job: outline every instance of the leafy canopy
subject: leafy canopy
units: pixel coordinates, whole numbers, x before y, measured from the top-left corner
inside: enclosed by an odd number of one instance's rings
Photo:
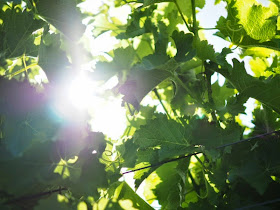
[[[36,1],[2,0],[0,4],[0,131],[0,209],[153,209],[156,200],[163,209],[217,209],[256,208],[279,209],[280,180],[279,135],[274,132],[280,128],[279,117],[280,112],[279,37],[279,1],[271,0],[267,8],[255,0],[244,1],[238,0],[214,1],[226,5],[227,17],[220,16],[214,31],[215,35],[227,41],[228,45],[220,52],[215,51],[215,43],[206,39],[196,14],[203,12],[206,0],[115,0],[102,4],[96,12],[91,12],[81,5],[88,2],[69,0]],[[113,89],[102,92],[104,98],[122,97],[122,104],[127,110],[127,128],[121,137],[113,139],[100,132],[93,132],[89,126],[90,116],[85,110],[71,112],[72,117],[65,119],[56,115],[53,100],[58,97],[65,99],[66,93],[59,95],[64,79],[69,87],[71,79],[79,76],[79,69],[90,63],[95,63],[94,68],[86,72],[87,77],[102,85],[112,78],[118,78],[118,83]],[[98,55],[91,53],[87,38],[89,34],[97,40],[108,34],[118,43],[110,50]],[[249,98],[254,98],[252,126],[248,128],[241,119],[245,111],[245,104]],[[114,11],[130,11],[126,21],[118,19]],[[126,182],[124,172],[133,173],[134,182]],[[226,79],[222,85],[215,77]],[[257,137],[249,141],[239,141],[250,137]],[[61,109],[66,109],[66,99]],[[103,117],[107,123],[112,119]],[[47,79],[37,80],[45,75]]]

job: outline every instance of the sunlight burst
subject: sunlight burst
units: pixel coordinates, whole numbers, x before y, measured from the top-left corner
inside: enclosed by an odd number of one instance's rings
[[[85,116],[88,114],[89,118],[88,122],[92,130],[96,132],[102,132],[110,138],[114,139],[118,139],[123,133],[126,127],[126,112],[125,108],[120,105],[122,101],[120,97],[113,96],[112,94],[107,95],[106,91],[112,89],[118,82],[117,77],[113,77],[109,81],[102,85],[99,84],[82,74],[62,87],[60,91],[56,95],[54,103],[54,111],[57,116],[61,119],[69,121],[73,121],[86,120]]]

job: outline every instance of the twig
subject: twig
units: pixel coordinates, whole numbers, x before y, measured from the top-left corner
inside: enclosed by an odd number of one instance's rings
[[[164,110],[166,114],[169,119],[172,119],[167,110],[167,109],[163,103],[161,98],[156,88],[153,90],[160,103]]]
[[[185,24],[187,28],[190,32],[192,31],[188,24],[187,25],[186,19],[185,19],[183,14],[177,2],[177,0],[173,0],[177,8],[179,13],[180,13],[181,16],[183,21]]]

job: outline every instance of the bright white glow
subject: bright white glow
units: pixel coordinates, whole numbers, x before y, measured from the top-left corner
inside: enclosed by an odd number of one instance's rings
[[[90,12],[94,14],[98,13],[100,11],[99,9],[102,4],[103,4],[102,0],[87,0],[89,1],[85,1],[79,4],[78,6],[81,8],[82,12]]]
[[[76,108],[80,110],[88,110],[91,118],[90,123],[93,131],[100,132],[104,133],[110,138],[116,139],[120,137],[124,131],[126,127],[126,111],[121,105],[122,100],[113,96],[106,98],[104,91],[112,88],[119,82],[115,76],[102,86],[99,86],[88,78],[82,75],[73,80],[69,88],[68,96],[72,105]]]
[[[107,90],[113,88],[118,82],[117,78],[113,78],[103,85],[99,85],[95,82],[86,77],[86,76],[82,74],[78,76],[73,80],[69,83],[62,86],[60,91],[55,94],[54,102],[53,107],[54,112],[57,116],[63,120],[74,121],[78,121],[87,119],[87,115],[88,113],[90,118],[89,123],[93,131],[98,132],[102,132],[110,138],[114,139],[118,139],[123,133],[126,127],[126,112],[125,108],[121,106],[122,99],[114,96],[108,96]]]
[[[95,85],[93,82],[83,75],[80,75],[72,81],[68,90],[68,96],[72,105],[78,109],[83,109],[88,108],[89,104],[90,104],[93,97],[94,92],[93,92]]]
[[[249,98],[247,102],[244,105],[246,106],[245,113],[247,114],[240,114],[239,117],[242,122],[242,124],[249,128],[253,128],[255,126],[251,121],[253,120],[253,116],[252,112],[253,112],[256,106],[255,101],[256,103],[256,100],[252,98]]]
[[[116,139],[120,137],[123,133],[127,125],[126,124],[126,112],[125,108],[121,106],[122,101],[121,98],[110,97],[106,99],[99,97],[95,97],[95,102],[91,108],[90,109],[90,114],[92,118],[90,122],[93,131],[105,133],[109,138]]]

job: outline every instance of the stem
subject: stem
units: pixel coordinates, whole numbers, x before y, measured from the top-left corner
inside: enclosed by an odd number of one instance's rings
[[[186,19],[185,19],[183,14],[177,2],[177,0],[173,0],[177,8],[179,13],[180,13],[181,17],[187,28],[190,32],[192,31],[186,21]]]
[[[187,172],[191,180],[193,187],[193,188],[198,196],[200,196],[200,187],[195,181],[189,169],[188,172]]]
[[[126,103],[129,111],[132,117],[134,114],[134,112],[131,108],[129,104],[130,103]]]
[[[161,98],[156,88],[153,90],[160,103],[164,110],[166,114],[169,119],[172,119],[167,110],[163,103]]]
[[[32,67],[34,67],[38,65],[37,63],[32,63],[34,64],[30,64],[30,65],[23,68],[11,74],[7,74],[6,76],[8,76],[13,77],[23,72],[25,72]]]
[[[206,80],[208,95],[208,99],[211,106],[211,110],[213,106],[214,107],[215,105],[212,95],[211,81],[211,77],[212,73],[210,70],[211,69],[205,68]],[[211,113],[211,114],[213,121],[216,121],[217,123],[217,119],[214,109]]]
[[[200,28],[199,26],[198,30],[219,30],[216,28]]]
[[[197,35],[197,31],[196,18],[195,4],[195,0],[191,0],[192,11],[193,21],[193,32],[195,36]]]
[[[270,132],[270,128],[268,120],[267,112],[267,108],[268,109],[266,105],[262,104],[263,108],[264,118],[264,122],[266,130],[266,132]]]
[[[186,86],[178,76],[177,74],[174,74],[174,77],[175,81],[179,83],[188,93],[191,97],[197,101],[200,106],[201,104],[199,99],[198,101],[198,99],[187,86],[187,84]]]
[[[207,170],[206,166],[204,164],[197,155],[194,155],[194,156],[197,160],[202,166],[205,170]]]

